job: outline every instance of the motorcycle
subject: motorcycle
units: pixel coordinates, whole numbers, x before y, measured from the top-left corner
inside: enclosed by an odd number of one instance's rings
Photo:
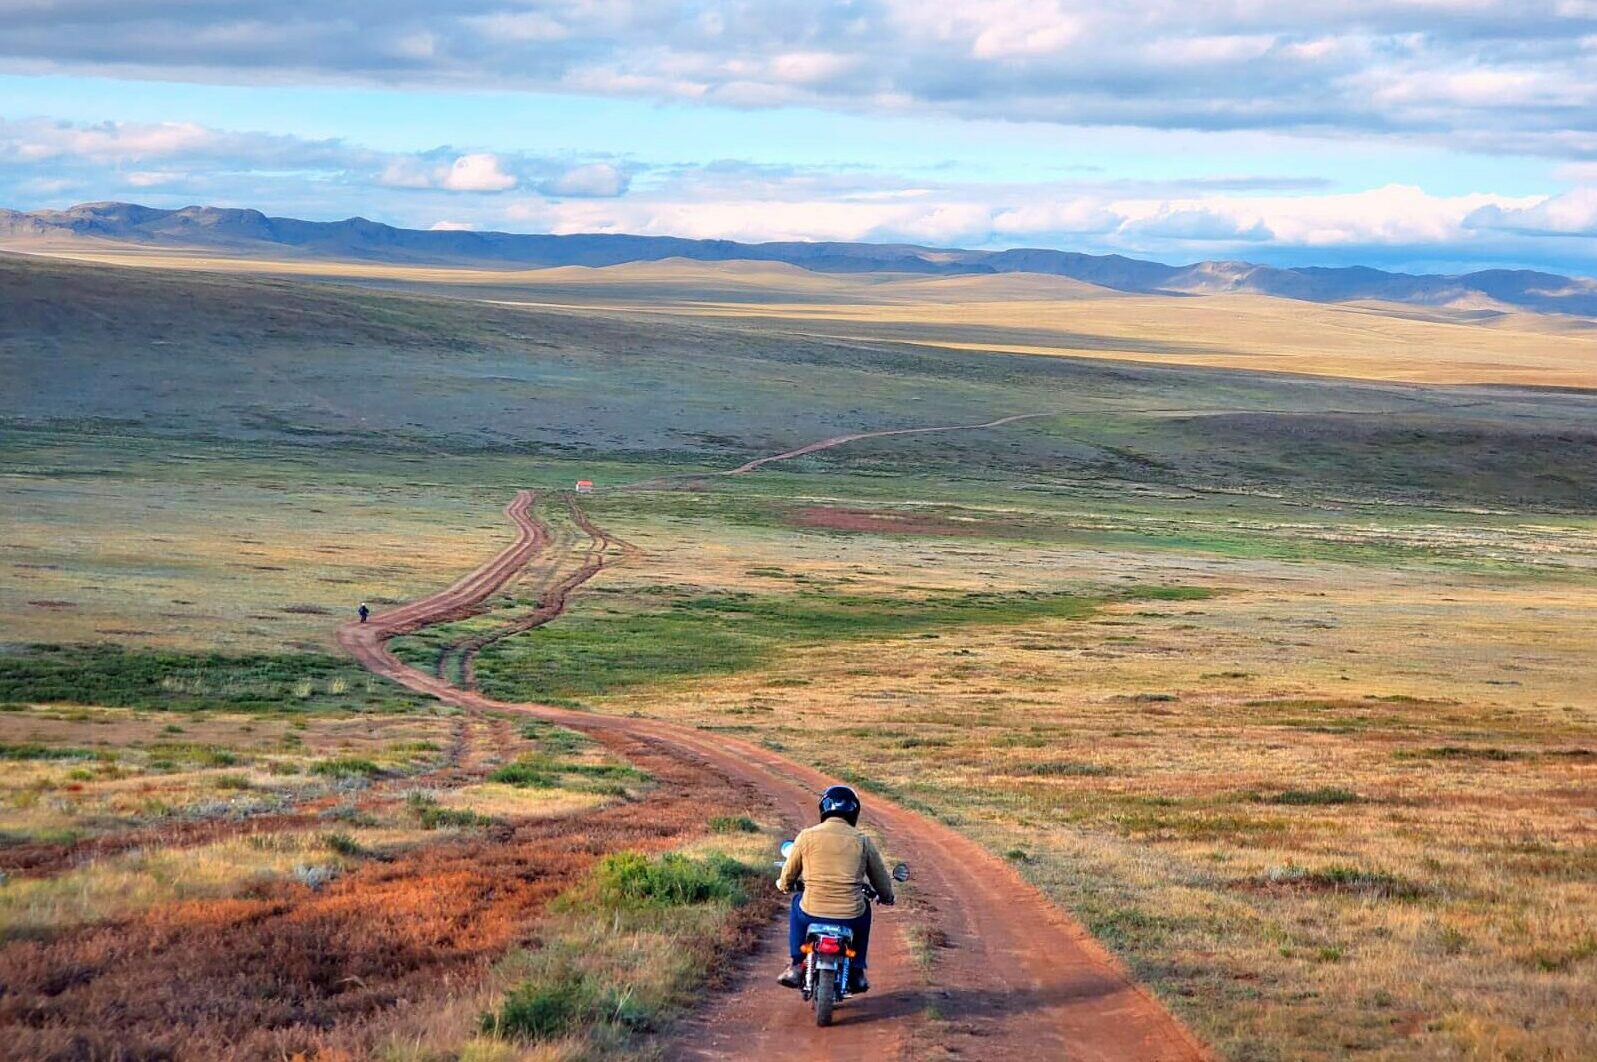
[[[801,987],[802,999],[813,1006],[817,1026],[824,1027],[831,1024],[834,1007],[849,996],[850,966],[856,955],[853,945],[853,931],[847,927],[823,922],[810,922],[801,952],[804,958],[804,979]],[[901,862],[892,867],[891,875],[896,882],[906,882],[910,875],[908,864]],[[795,842],[788,839],[779,846],[783,861],[775,864],[782,867]],[[879,896],[868,883],[862,886],[867,903],[874,903]],[[801,890],[803,885],[801,880],[795,887]]]

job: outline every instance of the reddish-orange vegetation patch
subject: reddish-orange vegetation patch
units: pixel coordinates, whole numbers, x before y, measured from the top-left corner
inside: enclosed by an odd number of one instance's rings
[[[472,988],[505,951],[528,940],[547,901],[576,882],[604,854],[622,849],[657,851],[675,847],[704,831],[708,815],[764,804],[755,792],[624,738],[606,742],[662,782],[644,802],[621,802],[576,818],[517,822],[472,839],[431,844],[386,862],[371,862],[316,891],[294,882],[272,883],[230,899],[172,903],[124,923],[73,929],[45,939],[16,941],[0,951],[0,1028],[10,1057],[286,1057],[299,1053],[322,1057],[369,1054],[390,1022],[405,1010]]]
[[[988,520],[956,519],[931,513],[917,513],[824,506],[801,508],[790,515],[789,521],[798,526],[864,532],[899,534],[990,537],[1010,532],[1005,526]]]

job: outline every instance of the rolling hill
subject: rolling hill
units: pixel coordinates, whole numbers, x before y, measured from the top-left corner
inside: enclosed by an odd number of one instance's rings
[[[1366,267],[1281,268],[1240,262],[1210,261],[1178,266],[1114,255],[1102,256],[1047,249],[976,250],[935,248],[904,244],[821,242],[738,243],[733,241],[608,234],[560,235],[402,229],[356,217],[330,223],[271,217],[256,210],[206,207],[165,210],[124,203],[89,203],[58,211],[0,211],[0,243],[13,247],[103,242],[250,255],[441,265],[534,268],[569,266],[598,267],[674,258],[705,262],[744,261],[782,263],[821,273],[904,273],[938,275],[1031,273],[1063,277],[1123,292],[1179,294],[1251,293],[1317,302],[1379,301],[1492,313],[1512,309],[1597,317],[1597,281],[1526,270],[1485,270],[1457,276],[1394,273]]]

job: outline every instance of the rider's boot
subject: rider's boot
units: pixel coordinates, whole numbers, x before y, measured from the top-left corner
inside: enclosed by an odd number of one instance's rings
[[[779,976],[778,983],[785,987],[797,989],[802,987],[804,979],[805,964],[801,961],[792,964]]]
[[[851,966],[849,972],[849,992],[855,994],[862,994],[869,991],[870,986],[864,969],[856,966]]]

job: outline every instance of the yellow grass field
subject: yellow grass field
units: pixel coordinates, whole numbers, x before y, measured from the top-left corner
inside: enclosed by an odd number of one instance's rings
[[[784,332],[934,345],[944,348],[1284,372],[1399,383],[1516,385],[1597,388],[1597,331],[1583,323],[1512,311],[1477,323],[1466,312],[1377,303],[1321,304],[1245,294],[1163,296],[1121,293],[1064,278],[1026,274],[932,278],[887,274],[840,276],[769,263],[698,263],[673,260],[599,268],[567,267],[539,270],[497,270],[283,259],[266,260],[122,248],[88,249],[75,244],[50,251],[61,257],[119,265],[396,284],[469,297],[479,287],[482,298],[505,304],[656,312],[750,323]]]

